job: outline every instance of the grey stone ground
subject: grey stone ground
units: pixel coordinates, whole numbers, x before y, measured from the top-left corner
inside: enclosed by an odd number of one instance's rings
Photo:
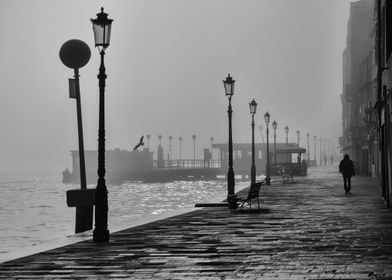
[[[95,244],[90,240],[16,260],[0,264],[0,279],[16,278],[21,279],[87,279],[289,279],[392,279],[392,210],[386,208],[380,196],[380,189],[376,180],[366,177],[354,176],[352,194],[344,194],[341,177],[330,166],[313,170],[308,178],[295,178],[295,184],[276,183],[262,188],[261,199],[264,208],[268,208],[270,212],[254,213],[243,211],[233,213],[224,208],[206,208],[189,213],[118,232],[112,234],[109,244]]]

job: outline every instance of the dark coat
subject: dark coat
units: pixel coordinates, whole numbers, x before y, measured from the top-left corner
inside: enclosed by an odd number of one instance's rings
[[[342,173],[343,177],[350,177],[355,176],[354,166],[353,161],[348,158],[345,158],[340,162],[339,167],[339,172]]]

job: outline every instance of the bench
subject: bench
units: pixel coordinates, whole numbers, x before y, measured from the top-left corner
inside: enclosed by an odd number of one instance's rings
[[[247,205],[248,205],[251,210],[252,208],[252,203],[255,199],[257,201],[258,209],[260,209],[259,196],[260,190],[262,185],[264,185],[264,182],[259,182],[252,184],[249,189],[248,193],[242,196],[238,196],[236,199],[236,201],[240,203],[239,208],[244,208],[246,204]]]

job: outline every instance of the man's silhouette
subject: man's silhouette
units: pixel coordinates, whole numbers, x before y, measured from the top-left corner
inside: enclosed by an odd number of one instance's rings
[[[342,173],[344,181],[344,187],[346,194],[350,192],[351,188],[351,177],[356,175],[355,174],[353,162],[354,161],[350,160],[349,155],[345,154],[344,158],[341,162],[340,160],[339,168],[339,172]]]

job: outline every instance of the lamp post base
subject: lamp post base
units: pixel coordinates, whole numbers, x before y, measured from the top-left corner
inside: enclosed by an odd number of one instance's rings
[[[265,180],[266,184],[265,182],[266,185],[271,185],[271,178],[270,177],[266,177]]]
[[[97,229],[93,230],[93,241],[96,242],[108,242],[109,240],[109,230],[100,230]]]
[[[228,203],[229,209],[237,209],[238,207],[237,201],[236,199],[236,195],[228,195],[227,199]]]

